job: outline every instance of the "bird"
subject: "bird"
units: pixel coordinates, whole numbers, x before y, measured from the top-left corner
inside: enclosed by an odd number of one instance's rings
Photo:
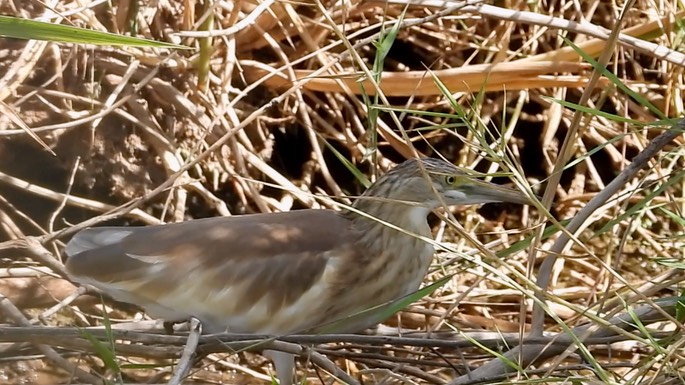
[[[375,315],[351,317],[367,309],[399,299],[418,290],[427,273],[433,258],[432,234],[427,219],[430,212],[446,205],[468,205],[498,202],[529,204],[529,198],[517,190],[477,179],[445,160],[434,158],[412,158],[401,163],[379,178],[349,206],[341,210],[311,209],[197,219],[176,223],[148,226],[96,227],[80,230],[66,245],[67,260],[65,266],[68,275],[74,282],[94,286],[114,299],[142,307],[149,316],[169,321],[182,321],[194,317],[201,321],[205,333],[231,332],[281,336],[296,333],[316,333],[318,328],[337,320],[335,329],[326,332],[347,333],[360,332],[383,321]],[[294,357],[286,353],[271,351],[267,356],[273,360],[276,376],[282,385],[291,385],[294,374]]]

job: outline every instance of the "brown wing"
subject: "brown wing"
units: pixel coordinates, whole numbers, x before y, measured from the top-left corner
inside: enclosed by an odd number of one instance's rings
[[[75,281],[92,284],[120,300],[136,303],[159,316],[181,318],[192,315],[221,324],[244,324],[247,320],[221,320],[216,317],[237,317],[257,305],[265,308],[260,314],[271,314],[292,303],[316,284],[332,262],[330,250],[343,249],[354,239],[347,220],[334,211],[324,210],[299,210],[291,212],[202,219],[174,224],[144,227],[108,227],[87,229],[77,234],[67,245],[67,270]]]

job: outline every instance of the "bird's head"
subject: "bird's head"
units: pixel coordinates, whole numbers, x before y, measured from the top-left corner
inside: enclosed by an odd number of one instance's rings
[[[357,202],[356,206],[366,206],[365,200],[402,203],[433,209],[444,205],[465,205],[498,202],[505,202],[523,204],[531,203],[529,198],[517,190],[480,180],[467,174],[448,162],[433,158],[409,159],[398,165],[376,181],[363,195]]]

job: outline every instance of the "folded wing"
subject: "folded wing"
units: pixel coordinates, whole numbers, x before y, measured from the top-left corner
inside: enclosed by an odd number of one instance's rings
[[[309,327],[306,304],[317,303],[316,296],[320,296],[338,265],[353,257],[356,251],[350,247],[354,239],[348,220],[330,210],[300,210],[286,213],[213,218],[166,225],[142,227],[105,227],[88,229],[78,233],[67,245],[67,271],[75,281],[95,286],[119,300],[143,306],[151,315],[169,320],[181,320],[193,315],[218,329],[230,329],[235,332],[284,333]]]

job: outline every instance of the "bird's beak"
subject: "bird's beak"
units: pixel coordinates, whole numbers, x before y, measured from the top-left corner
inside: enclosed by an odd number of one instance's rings
[[[455,187],[446,191],[445,194],[447,204],[456,204],[460,205],[477,204],[497,202],[502,202],[522,204],[530,204],[531,200],[524,194],[511,188],[484,181],[474,179],[470,179]]]

